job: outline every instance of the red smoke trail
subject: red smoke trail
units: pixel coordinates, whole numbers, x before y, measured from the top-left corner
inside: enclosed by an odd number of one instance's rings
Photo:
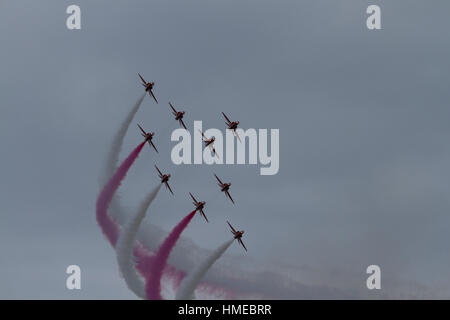
[[[146,280],[146,291],[147,299],[156,300],[162,300],[161,293],[161,280],[164,269],[166,266],[170,253],[175,245],[181,234],[195,215],[196,211],[195,209],[178,223],[160,246],[152,264],[151,263],[150,271]]]
[[[115,193],[132,165],[137,158],[145,143],[145,141],[135,148],[117,169],[115,173],[104,187],[97,198],[96,209],[96,219],[102,231],[112,246],[115,248],[117,241],[119,237],[120,227],[108,214],[108,209]],[[136,266],[140,273],[147,279],[149,278],[152,269],[151,267],[158,256],[143,246],[138,242],[134,249],[134,254],[137,259],[137,263]],[[175,280],[176,286],[181,282],[185,275],[184,271],[178,269],[171,265],[167,265],[163,271],[166,275]],[[211,291],[217,290],[214,285],[209,285],[205,283],[204,286],[209,287]]]
[[[97,221],[106,237],[113,247],[115,247],[119,234],[119,226],[108,216],[107,210],[114,195],[128,171],[136,159],[146,142],[144,141],[136,147],[122,163],[108,182],[104,187],[97,198],[96,209],[96,215]]]
[[[115,193],[132,165],[137,158],[145,143],[145,141],[135,148],[117,169],[106,185],[105,185],[97,198],[96,209],[96,215],[97,221],[103,233],[112,246],[115,248],[119,237],[120,227],[110,216],[108,213],[108,209]],[[145,278],[149,277],[149,267],[153,262],[155,257],[154,253],[150,251],[139,242],[135,245],[134,252],[134,256],[137,258],[138,262],[136,266]],[[168,265],[164,273],[168,275],[172,278],[180,281],[184,278],[185,274],[183,271],[177,269],[172,266]]]

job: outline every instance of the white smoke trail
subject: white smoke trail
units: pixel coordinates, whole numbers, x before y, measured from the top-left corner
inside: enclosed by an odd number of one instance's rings
[[[103,174],[100,178],[100,185],[102,186],[106,184],[116,169],[120,152],[122,147],[124,138],[129,127],[134,117],[142,103],[145,97],[145,92],[138,100],[133,107],[129,112],[120,127],[116,134],[113,138],[108,155],[106,159],[106,163]]]
[[[241,292],[233,298],[260,298],[260,296],[290,299],[294,298],[301,299],[314,297],[329,298],[341,297],[345,296],[344,291],[340,294],[336,293],[337,289],[324,286],[321,280],[318,284],[305,284],[303,279],[308,279],[310,272],[305,273],[300,269],[281,271],[280,266],[264,266],[256,261],[243,261],[237,257],[226,255],[216,264],[216,268],[212,269],[205,275],[204,280],[212,284]],[[197,267],[197,262],[207,258],[211,253],[210,251],[199,247],[189,238],[181,237],[177,245],[174,249],[169,259],[170,263],[184,270],[191,270]],[[130,124],[145,97],[144,93],[127,115],[111,144],[103,174],[100,180],[100,186],[105,185],[116,169],[124,138]],[[167,235],[167,231],[153,224],[143,221],[137,236],[138,240],[147,248],[151,250],[157,250],[159,244]],[[121,225],[125,225],[128,215],[122,207],[117,193],[111,201],[109,213],[116,222]],[[255,297],[253,293],[261,294]],[[300,276],[302,279],[294,279]]]
[[[194,292],[196,288],[212,265],[223,255],[226,250],[230,247],[234,240],[234,238],[223,244],[218,248],[209,256],[195,269],[183,280],[178,289],[176,296],[176,300],[181,300],[192,299],[194,296]]]
[[[159,184],[146,197],[139,207],[135,215],[131,216],[122,229],[116,245],[117,260],[121,274],[122,274],[129,289],[139,297],[145,300],[146,296],[145,289],[145,284],[134,266],[135,262],[133,254],[134,246],[135,248],[136,237],[139,227],[146,214],[147,210],[152,202],[156,197],[162,185],[163,184]]]

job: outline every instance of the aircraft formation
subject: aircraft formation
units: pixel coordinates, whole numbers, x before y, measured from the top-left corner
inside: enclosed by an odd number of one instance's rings
[[[193,201],[193,205],[195,206],[195,212],[197,212],[208,222],[209,222],[204,211],[206,201],[198,201],[189,191],[189,194]],[[225,195],[234,205],[235,203],[229,192],[231,182],[224,183],[215,173],[214,175],[219,185],[220,192],[224,192]],[[177,111],[170,101],[169,104],[170,108],[175,120],[179,122],[180,126],[187,130],[187,128],[183,120],[186,111]],[[138,124],[141,134],[150,147],[152,147],[157,153],[158,151],[152,140],[156,133],[151,131],[146,131]],[[227,115],[223,112],[222,112],[227,128],[231,130],[240,142],[241,141],[236,131],[240,121],[231,121]],[[156,103],[159,103],[154,94],[153,89],[155,82],[147,82],[138,72],[138,75],[141,80],[146,92],[153,98]],[[247,249],[242,240],[244,232],[243,230],[238,231],[234,229],[228,220],[227,223],[231,229],[231,232],[240,245],[247,251]],[[174,194],[169,184],[170,174],[163,174],[157,166],[155,165],[160,181],[165,184],[166,187],[173,196]],[[207,138],[202,131],[200,131],[203,140],[205,144],[215,156],[218,156],[214,147],[215,137]]]

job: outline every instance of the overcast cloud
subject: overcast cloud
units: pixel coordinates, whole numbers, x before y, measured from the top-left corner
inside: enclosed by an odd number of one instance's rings
[[[99,190],[98,180],[110,140],[126,112],[143,92],[136,73],[156,82],[154,91],[160,102],[157,106],[147,96],[126,138],[122,157],[141,141],[135,122],[155,131],[159,156],[146,146],[120,190],[124,205],[132,210],[158,181],[152,164],[173,173],[174,198],[162,189],[147,219],[168,231],[191,207],[188,190],[208,201],[206,211],[211,224],[195,219],[184,234],[201,248],[214,249],[230,237],[225,220],[246,231],[247,255],[237,244],[230,247],[229,254],[277,268],[282,267],[308,285],[315,283],[345,291],[365,291],[366,267],[373,263],[382,267],[382,294],[398,297],[450,297],[449,215],[450,111],[449,107],[450,5],[448,1],[330,1],[237,1],[176,0],[172,1],[20,1],[4,0],[0,2],[0,182],[0,298],[89,298],[111,299],[134,298],[119,275],[114,253],[95,222],[95,199]],[[191,128],[194,120],[203,120],[203,128],[224,128],[221,110],[239,120],[243,128],[280,128],[280,172],[274,176],[259,176],[259,166],[184,166],[177,169],[170,161],[169,129],[177,125],[169,113],[168,100],[186,111],[186,124]],[[65,288],[66,266],[78,263],[82,270],[82,291],[70,291]],[[82,31],[69,31],[66,27],[66,6],[76,2],[82,9]],[[383,30],[368,31],[365,24],[367,5],[381,4]],[[231,193],[236,202],[235,207],[221,194],[210,191],[215,187],[213,172],[233,183]],[[380,293],[369,292],[367,297],[378,297]]]

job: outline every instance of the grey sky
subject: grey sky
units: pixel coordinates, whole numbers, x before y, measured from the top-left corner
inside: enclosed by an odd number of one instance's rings
[[[191,208],[188,191],[212,200],[206,208],[211,224],[195,219],[184,235],[203,248],[213,249],[229,237],[225,219],[246,230],[247,258],[311,271],[311,276],[326,279],[332,286],[364,289],[367,265],[378,264],[382,269],[384,294],[415,295],[420,284],[432,295],[449,298],[450,259],[448,253],[450,164],[448,91],[450,44],[449,1],[384,1],[236,1],[18,1],[0,1],[0,159],[0,298],[133,298],[118,273],[114,254],[95,222],[95,199],[99,189],[98,180],[110,139],[126,112],[142,92],[136,72],[156,82],[154,91],[160,102],[157,106],[147,96],[126,139],[123,156],[142,140],[134,127],[137,120],[147,128],[164,133],[154,141],[162,153],[158,155],[146,147],[120,190],[124,204],[132,210],[157,181],[153,164],[173,173],[174,200],[168,192],[160,192],[148,220],[168,230]],[[194,120],[202,120],[205,128],[223,128],[222,110],[240,120],[243,128],[280,128],[280,170],[277,176],[260,176],[257,166],[188,166],[175,169],[170,160],[169,126],[174,127],[167,104],[167,100],[187,110],[186,121],[189,128]],[[65,290],[65,268],[70,264],[80,264],[83,274],[83,288],[79,293]],[[382,31],[370,31],[365,28],[365,8],[370,4],[382,5]],[[231,192],[236,201],[236,207],[210,190],[215,184],[212,172],[233,182]],[[66,30],[66,6],[76,2],[82,9],[82,31]],[[234,244],[229,252],[247,259],[240,247]]]

